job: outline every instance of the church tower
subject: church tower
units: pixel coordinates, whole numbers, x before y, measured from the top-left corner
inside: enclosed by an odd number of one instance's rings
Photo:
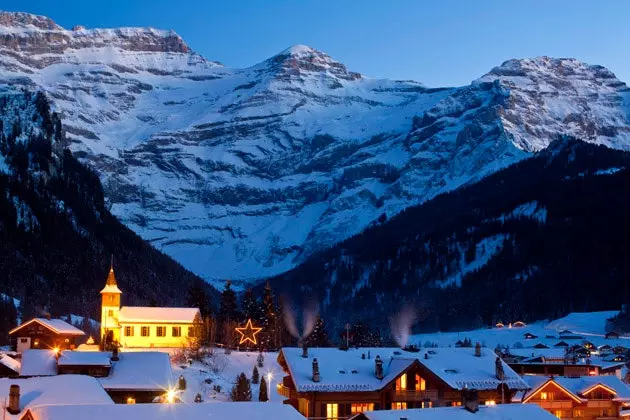
[[[101,325],[101,340],[104,340],[108,336],[107,341],[120,341],[120,331],[119,318],[121,291],[118,287],[113,268],[113,257],[105,287],[101,290],[102,302]]]

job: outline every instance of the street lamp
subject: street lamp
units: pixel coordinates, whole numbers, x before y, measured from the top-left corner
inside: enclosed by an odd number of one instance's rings
[[[273,378],[273,375],[271,371],[270,370],[267,374],[268,395],[268,400],[271,400],[271,382]]]

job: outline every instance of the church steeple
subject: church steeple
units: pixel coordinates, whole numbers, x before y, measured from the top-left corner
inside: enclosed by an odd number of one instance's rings
[[[117,282],[115,277],[113,265],[113,254],[111,257],[110,268],[108,276],[106,282],[106,286],[117,286]]]

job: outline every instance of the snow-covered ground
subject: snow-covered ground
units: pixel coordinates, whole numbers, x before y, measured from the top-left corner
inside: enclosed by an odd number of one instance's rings
[[[181,398],[186,403],[193,402],[197,393],[201,394],[205,402],[217,402],[230,401],[230,392],[236,380],[237,375],[244,373],[251,380],[253,368],[257,365],[258,352],[241,352],[233,351],[229,354],[225,354],[225,350],[216,348],[211,356],[207,357],[204,362],[194,361],[189,367],[187,363],[173,363],[173,383],[176,384],[179,376],[183,375],[186,380],[186,389]],[[271,374],[271,383],[269,395],[270,401],[281,400],[274,390],[278,382],[283,376],[281,367],[277,364],[277,352],[263,352],[264,364],[262,368],[258,368],[261,380],[263,375]],[[252,394],[252,401],[258,401],[259,384],[251,384]],[[217,385],[221,387],[220,392],[216,392],[213,387]]]
[[[616,315],[619,311],[600,311],[602,312],[572,313],[562,318],[550,321],[540,321],[521,327],[510,327],[508,322],[504,328],[487,328],[469,331],[458,332],[432,333],[412,335],[408,343],[424,347],[429,343],[442,347],[447,346],[452,346],[459,340],[469,338],[474,343],[478,342],[487,347],[493,348],[497,346],[522,347],[532,347],[539,343],[552,347],[560,341],[558,332],[568,330],[590,341],[597,346],[607,344],[614,346],[618,344],[626,346],[630,345],[630,337],[620,337],[616,339],[605,339],[606,320]],[[534,339],[525,339],[526,332],[538,337]]]

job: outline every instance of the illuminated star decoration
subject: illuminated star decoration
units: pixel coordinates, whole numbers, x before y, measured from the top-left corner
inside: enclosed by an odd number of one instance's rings
[[[235,328],[238,333],[241,334],[241,339],[240,337],[239,345],[250,341],[253,345],[257,345],[256,335],[263,329],[259,327],[253,327],[251,319],[248,319],[245,327],[239,327]]]

